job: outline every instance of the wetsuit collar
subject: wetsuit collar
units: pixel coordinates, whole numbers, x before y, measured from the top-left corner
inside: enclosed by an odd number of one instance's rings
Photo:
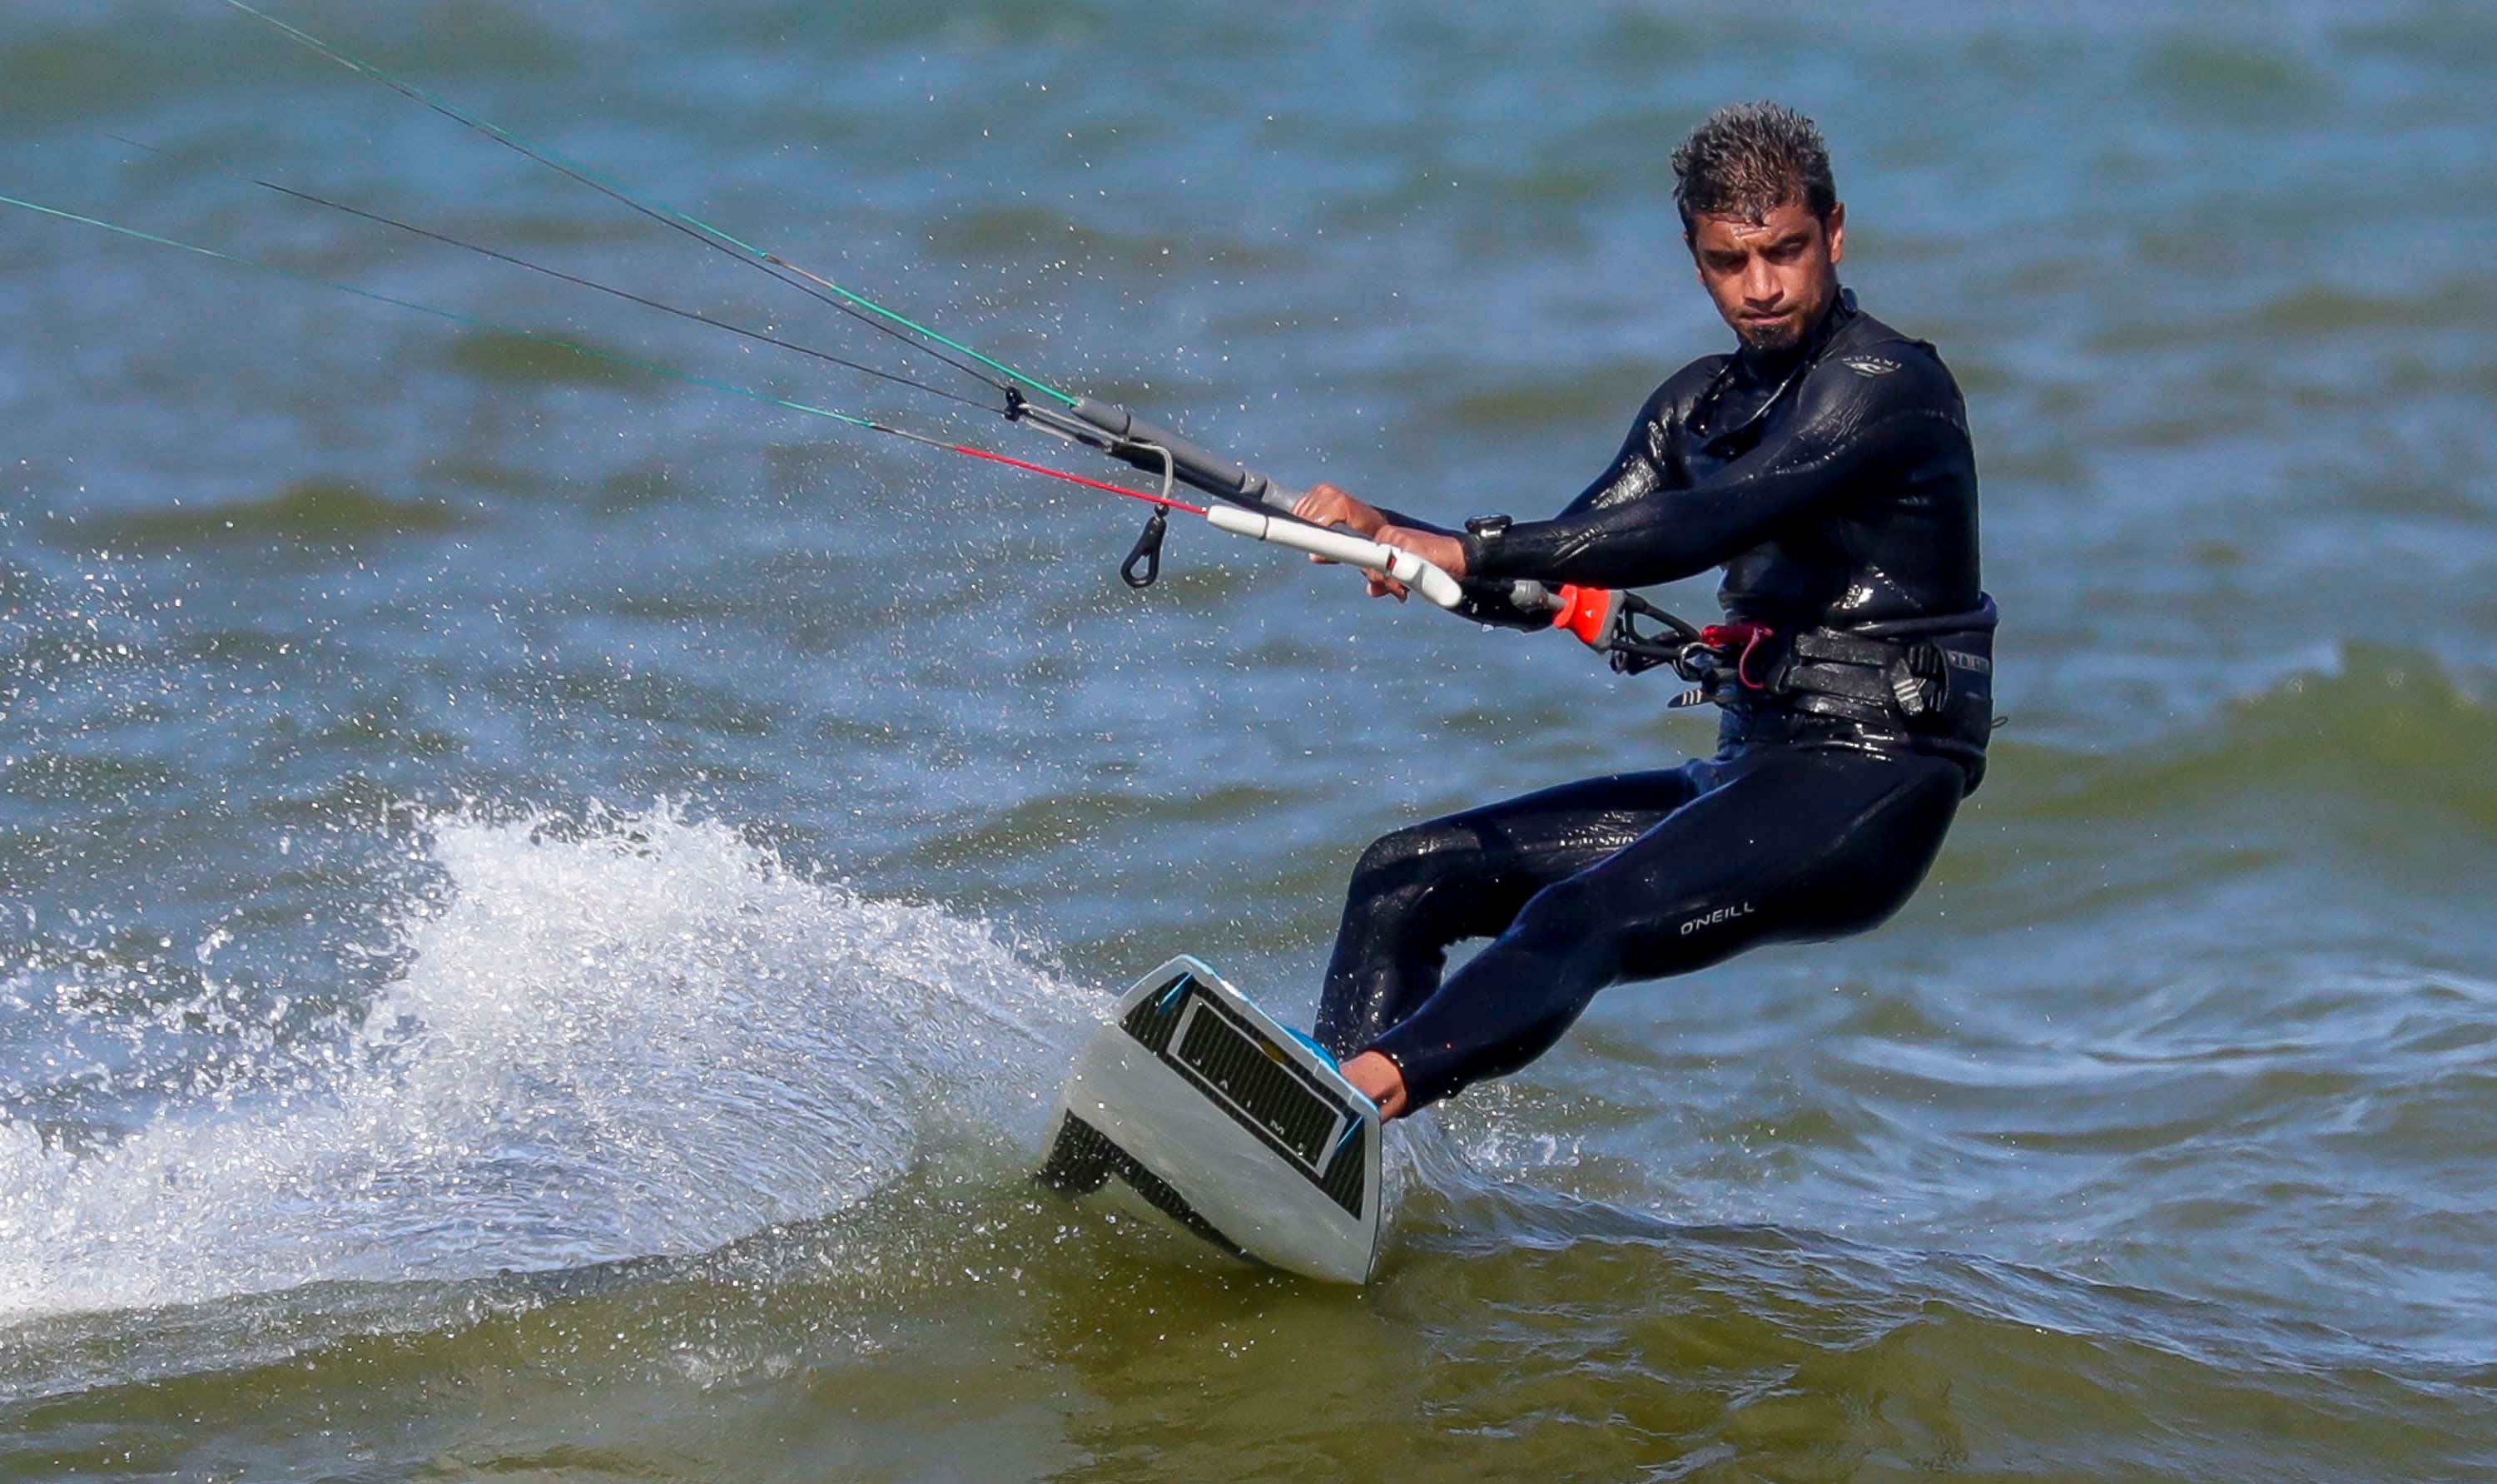
[[[1817,323],[1791,347],[1777,352],[1755,353],[1738,343],[1736,359],[1745,374],[1756,381],[1773,383],[1782,380],[1798,365],[1817,357],[1840,331],[1858,314],[1852,291],[1841,286]]]
[[[1755,359],[1742,348],[1723,366],[1694,404],[1690,426],[1709,450],[1724,458],[1736,457],[1754,440],[1769,415],[1857,314],[1851,292],[1841,288],[1820,319],[1794,348]],[[1721,411],[1733,414],[1735,420],[1725,426],[1715,426]],[[1722,403],[1731,394],[1738,405],[1726,409]]]

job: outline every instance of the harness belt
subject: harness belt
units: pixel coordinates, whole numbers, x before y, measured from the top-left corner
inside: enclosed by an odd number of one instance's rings
[[[1706,627],[1672,658],[1674,669],[1693,686],[1669,703],[1676,708],[1707,704],[1747,709],[1768,701],[1801,712],[1849,720],[1870,727],[1981,747],[1992,728],[1992,638],[2000,615],[1990,596],[1966,613],[1841,628],[1816,627],[1784,637],[1764,622],[1739,621]]]
[[[1742,618],[1699,629],[1631,592],[1563,584],[1547,603],[1542,590],[1477,614],[1486,621],[1502,621],[1505,612],[1550,614],[1533,620],[1571,632],[1626,676],[1668,665],[1692,686],[1668,702],[1674,709],[1711,703],[1755,718],[1784,713],[1838,718],[1958,759],[1968,769],[1971,792],[1983,776],[1985,748],[1997,722],[1992,713],[1992,647],[2000,614],[1990,595],[1980,594],[1977,608],[1958,613],[1836,627],[1820,625],[1785,635],[1766,622]]]

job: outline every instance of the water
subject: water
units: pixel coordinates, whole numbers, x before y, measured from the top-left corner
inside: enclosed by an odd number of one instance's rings
[[[1661,156],[1705,107],[1767,93],[1806,107],[1831,133],[1866,307],[1942,345],[1972,396],[2013,724],[1924,894],[1881,934],[1607,995],[1553,1057],[1408,1128],[1382,1281],[1356,1293],[1166,1258],[1035,1196],[1023,1180],[1059,1072],[1113,989],[1179,945],[1306,1014],[1346,867],[1370,836],[1435,810],[1705,746],[1710,727],[1565,646],[1364,605],[1347,580],[1183,527],[1152,593],[1113,582],[1134,509],[667,381],[16,212],[0,237],[0,1477],[1308,1477],[2421,1479],[2497,1468],[2497,1137],[2496,744],[2496,299],[2485,270],[2497,17],[2474,6],[2134,7],[2101,16],[1859,10],[970,8],[295,3],[282,13],[496,120],[1068,384],[1127,400],[1270,468],[1442,515],[1554,507],[1598,466],[1656,380],[1723,339],[1679,258]],[[258,172],[888,365],[890,344],[214,7],[37,3],[0,19],[1,190],[633,356],[1034,452],[1003,424],[271,197],[237,178]]]

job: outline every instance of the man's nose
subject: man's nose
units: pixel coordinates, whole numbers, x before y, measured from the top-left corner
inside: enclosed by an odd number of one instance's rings
[[[1761,306],[1772,304],[1781,297],[1782,288],[1775,274],[1770,272],[1767,264],[1756,261],[1745,270],[1742,288],[1747,301]]]

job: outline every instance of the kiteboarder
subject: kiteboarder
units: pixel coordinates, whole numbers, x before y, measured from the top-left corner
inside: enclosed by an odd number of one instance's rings
[[[1631,588],[1722,568],[1724,616],[1684,653],[1701,697],[1723,708],[1717,753],[1674,768],[1576,781],[1396,831],[1369,846],[1354,868],[1314,1029],[1349,1079],[1393,1118],[1526,1064],[1551,1047],[1602,988],[1696,970],[1761,943],[1833,938],[1876,927],[1908,900],[1935,858],[1962,798],[1979,782],[1990,727],[1993,605],[1979,587],[1977,484],[1962,395],[1936,351],[1864,313],[1839,280],[1847,225],[1822,135],[1787,107],[1758,102],[1715,111],[1672,154],[1676,205],[1696,275],[1737,339],[1733,351],[1691,362],[1647,398],[1612,464],[1552,520],[1478,517],[1446,530],[1319,485],[1300,499],[1297,514],[1417,554],[1489,594],[1478,616],[1549,624],[1549,614],[1498,613],[1502,582]],[[1443,980],[1448,946],[1477,936],[1492,942]],[[1402,596],[1401,584],[1374,571],[1371,592]]]

